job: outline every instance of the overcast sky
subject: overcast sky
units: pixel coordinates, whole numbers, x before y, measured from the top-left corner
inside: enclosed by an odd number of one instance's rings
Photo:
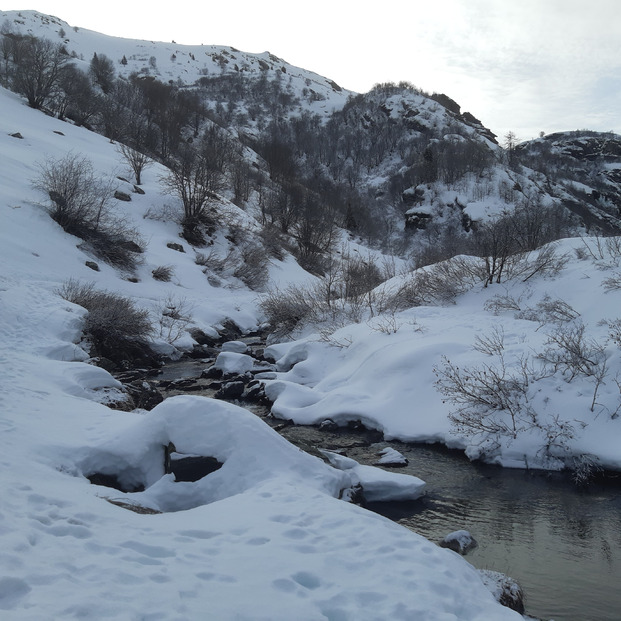
[[[325,76],[353,91],[366,92],[377,82],[406,80],[427,91],[446,93],[501,137],[511,129],[520,139],[529,139],[543,132],[584,128],[621,133],[621,0],[373,0],[314,0],[305,3],[280,0],[172,0],[148,3],[113,0],[89,3],[84,0],[37,0],[37,5],[10,6],[11,11],[30,8],[62,18],[70,24],[112,35],[138,39],[229,45],[247,52],[271,52],[289,62]]]

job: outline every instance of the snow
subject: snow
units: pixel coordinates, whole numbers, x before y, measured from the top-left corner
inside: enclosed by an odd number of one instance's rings
[[[332,335],[332,344],[313,336],[269,349],[279,371],[276,378],[266,382],[266,395],[275,400],[273,412],[280,417],[304,424],[318,424],[328,418],[341,425],[358,420],[369,428],[382,431],[386,439],[425,442],[441,442],[451,447],[464,449],[471,458],[482,458],[509,467],[558,469],[586,455],[605,468],[620,469],[621,455],[615,443],[621,424],[618,414],[621,398],[616,379],[621,370],[621,354],[606,323],[617,318],[621,292],[605,288],[606,282],[618,269],[619,258],[598,247],[597,239],[570,239],[559,242],[557,252],[566,255],[568,263],[554,278],[533,277],[526,282],[516,280],[486,288],[478,284],[457,299],[455,305],[443,307],[418,307],[396,314],[391,320],[396,329],[390,334],[375,320],[342,328]],[[492,437],[479,433],[464,435],[453,427],[449,416],[457,407],[437,391],[436,381],[446,359],[460,369],[491,367],[519,369],[523,359],[542,370],[538,352],[545,352],[549,338],[561,326],[575,326],[584,325],[586,338],[602,347],[605,375],[600,385],[592,376],[575,377],[549,369],[527,387],[527,396],[538,417],[537,424],[517,435]],[[477,337],[488,337],[495,332],[503,336],[503,360],[475,348]],[[565,302],[575,314],[575,320],[563,323],[545,314],[548,303],[557,299]],[[512,298],[521,310],[493,310],[497,296]],[[562,424],[570,437],[550,441],[550,435],[559,432]]]
[[[403,466],[408,464],[407,460],[404,455],[399,452],[391,447],[388,447],[380,451],[381,458],[375,463],[378,465],[384,465]]]
[[[221,371],[225,374],[242,374],[253,369],[254,363],[254,359],[249,355],[228,351],[223,351],[218,356],[215,363],[215,368]]]
[[[384,502],[414,500],[418,499],[424,492],[425,482],[414,476],[397,473],[389,472],[370,466],[362,465],[350,458],[327,451],[323,451],[333,466],[344,471],[350,475],[351,488],[357,485],[362,486],[365,499],[369,502]]]
[[[232,352],[240,354],[244,354],[248,349],[247,344],[241,341],[229,341],[222,344],[221,348],[222,352]]]
[[[72,619],[159,619],[284,620],[357,619],[517,620],[521,616],[498,605],[468,562],[388,520],[337,498],[355,480],[391,495],[420,493],[422,482],[356,466],[353,472],[333,468],[291,446],[253,415],[234,406],[199,397],[174,397],[147,413],[112,411],[104,402],[120,385],[107,371],[87,363],[87,345],[79,340],[85,310],[60,298],[56,290],[70,277],[132,298],[139,308],[154,310],[168,295],[184,300],[192,309],[192,325],[212,335],[215,326],[230,317],[244,330],[257,328],[256,294],[242,287],[212,287],[184,241],[185,254],[169,249],[168,242],[180,243],[176,223],[148,216],[171,202],[161,194],[158,182],[162,169],[156,165],[145,171],[144,194],[114,206],[138,226],[149,243],[134,283],[101,261],[98,273],[84,265],[93,258],[77,247],[80,241],[62,231],[38,203],[43,198],[30,186],[40,161],[72,152],[88,154],[98,174],[111,174],[121,165],[114,145],[104,138],[27,108],[20,98],[0,88],[0,261],[3,267],[0,276],[0,496],[0,609],[5,620]],[[217,457],[224,467],[194,483],[173,481],[174,475],[164,473],[163,448],[171,441],[179,453]],[[93,473],[111,474],[128,487],[146,486],[143,492],[125,492],[90,484],[85,476]],[[296,361],[321,351],[334,370],[333,352],[308,343],[298,351],[288,344],[289,363],[301,379]],[[159,265],[171,265],[175,274],[170,283],[153,280],[150,272]],[[137,513],[124,508],[133,505],[163,512],[152,514]],[[185,335],[171,347],[188,347],[192,341]],[[316,368],[308,381],[315,384],[321,374]],[[8,135],[18,131],[25,137],[21,140]],[[221,209],[237,209],[225,202]]]

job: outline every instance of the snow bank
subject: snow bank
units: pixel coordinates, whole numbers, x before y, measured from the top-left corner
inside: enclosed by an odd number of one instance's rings
[[[108,140],[28,109],[19,98],[0,88],[0,214],[0,261],[3,267],[0,277],[0,497],[0,611],[3,619],[25,621],[45,619],[216,619],[224,621],[423,619],[478,621],[520,619],[494,601],[475,570],[458,557],[386,519],[334,498],[351,477],[293,448],[253,416],[227,404],[186,396],[166,401],[148,414],[113,411],[100,403],[102,394],[120,387],[106,371],[84,363],[86,352],[79,342],[84,311],[57,296],[56,288],[70,276],[131,297],[141,307],[152,308],[169,294],[187,296],[197,326],[211,334],[211,326],[230,316],[244,329],[256,326],[257,318],[249,291],[212,288],[190,254],[175,252],[165,244],[179,239],[175,223],[143,218],[150,208],[164,205],[156,180],[162,169],[153,166],[145,175],[145,194],[117,207],[151,240],[135,283],[102,263],[98,273],[84,265],[91,258],[36,205],[39,198],[29,185],[41,156],[59,157],[70,151],[87,153],[102,175],[118,166],[118,154]],[[173,475],[164,475],[163,447],[171,441],[179,452],[214,455],[225,465],[196,483],[173,482]],[[89,483],[84,474],[107,471],[129,484],[146,484],[145,492],[126,493]],[[150,272],[159,265],[173,265],[175,277],[169,284],[153,280]],[[150,515],[130,511],[106,500],[155,507],[168,512]],[[20,131],[23,141],[8,135]]]
[[[327,451],[323,451],[332,465],[348,473],[352,486],[361,485],[364,497],[369,502],[382,502],[416,500],[423,494],[426,483],[419,478],[409,475],[390,472],[371,466],[362,465],[350,458]]]
[[[294,482],[303,481],[308,488],[319,489],[333,496],[338,496],[340,491],[350,485],[348,477],[314,457],[300,451],[280,436],[256,416],[237,406],[217,400],[190,396],[178,396],[166,400],[120,433],[100,444],[80,450],[82,457],[76,466],[86,475],[96,472],[117,475],[121,483],[135,484],[136,475],[147,490],[127,496],[132,500],[161,511],[178,511],[214,502],[251,489],[272,478]],[[223,464],[222,468],[195,483],[174,483],[174,476],[164,476],[164,447],[172,443],[179,454],[213,457]]]
[[[274,400],[273,413],[301,424],[318,424],[328,418],[342,425],[357,419],[369,428],[382,431],[387,439],[423,442],[438,442],[464,450],[470,458],[480,458],[509,467],[558,469],[584,459],[605,467],[621,469],[621,453],[615,439],[621,430],[621,398],[615,377],[621,372],[621,348],[610,336],[621,304],[621,290],[609,287],[606,282],[618,271],[619,258],[613,255],[594,260],[593,254],[599,252],[596,240],[571,239],[559,241],[557,253],[566,256],[568,263],[554,278],[533,277],[524,282],[517,279],[504,285],[478,286],[459,297],[453,307],[417,307],[391,317],[391,330],[382,329],[381,317],[337,330],[328,342],[312,337],[268,348],[280,371],[274,379],[266,381],[266,394]],[[510,433],[488,434],[453,427],[450,417],[461,405],[441,394],[436,383],[449,361],[456,369],[505,369],[506,378],[521,375],[524,362],[534,370],[524,390],[533,417],[524,408],[517,417],[515,438]],[[580,329],[584,326],[584,346],[597,349],[603,382],[593,373],[572,373],[561,366],[543,368],[542,353],[555,345],[550,339],[560,330]],[[497,334],[502,342],[502,359],[480,343]],[[508,411],[497,411],[495,415],[509,430],[513,424]],[[569,311],[570,318],[553,315],[556,302]]]

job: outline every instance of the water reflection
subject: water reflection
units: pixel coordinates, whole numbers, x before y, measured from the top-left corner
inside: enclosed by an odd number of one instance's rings
[[[621,592],[618,588],[618,580],[621,575],[621,489],[617,486],[596,485],[586,490],[579,490],[563,475],[509,470],[474,464],[451,452],[423,447],[396,446],[411,462],[405,471],[423,478],[428,484],[429,494],[417,503],[396,503],[370,507],[436,542],[453,530],[468,529],[480,544],[466,557],[474,566],[504,572],[519,581],[526,594],[527,612],[538,617],[560,621],[618,621],[621,617]]]

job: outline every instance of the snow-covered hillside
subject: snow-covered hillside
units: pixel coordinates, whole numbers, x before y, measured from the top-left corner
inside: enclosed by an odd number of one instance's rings
[[[179,45],[173,42],[142,41],[109,36],[72,25],[61,19],[34,11],[0,11],[0,25],[4,24],[12,31],[62,42],[69,53],[87,69],[94,53],[106,56],[114,62],[114,67],[119,76],[127,77],[133,73],[153,77],[165,83],[171,81],[180,86],[193,86],[202,78],[215,78],[225,76],[256,77],[270,82],[275,79],[281,80],[293,92],[304,94],[302,108],[318,113],[329,114],[335,109],[341,108],[351,93],[330,80],[308,70],[296,67],[266,51],[260,54],[247,53],[230,47],[210,45]]]
[[[541,276],[530,271],[485,287],[481,281],[464,288],[451,305],[421,305],[402,312],[379,315],[361,324],[345,326],[332,334],[328,342],[317,342],[316,337],[270,348],[284,371],[278,379],[268,382],[268,394],[275,398],[274,413],[303,424],[317,424],[329,418],[341,424],[358,419],[368,427],[381,430],[386,437],[409,441],[438,442],[466,450],[469,456],[519,468],[560,468],[585,463],[617,470],[621,469],[621,455],[617,440],[621,428],[620,407],[621,352],[618,331],[620,295],[618,239],[577,238],[553,244],[558,262],[553,275]],[[397,278],[379,289],[399,290],[408,278]],[[454,286],[455,272],[449,274],[442,287]]]
[[[453,552],[341,499],[360,483],[383,499],[417,499],[425,484],[416,478],[356,464],[332,454],[333,465],[295,449],[258,418],[237,406],[202,397],[173,396],[151,410],[133,409],[119,379],[127,360],[107,360],[85,328],[92,313],[66,299],[68,290],[110,292],[154,327],[147,344],[158,354],[173,361],[197,346],[197,338],[217,338],[234,324],[242,333],[270,325],[271,343],[265,355],[275,361],[277,374],[263,380],[275,416],[304,424],[361,422],[388,438],[439,443],[466,451],[467,456],[517,468],[573,469],[583,481],[600,468],[621,470],[621,238],[576,237],[548,244],[560,231],[617,230],[617,140],[564,136],[503,150],[475,117],[444,95],[429,96],[408,85],[380,85],[363,96],[345,92],[333,82],[267,54],[249,54],[221,46],[182,46],[107,37],[35,11],[0,11],[3,42],[28,34],[58,42],[83,72],[98,112],[80,123],[52,96],[54,114],[28,108],[24,98],[0,87],[0,609],[3,619],[519,619],[521,616],[496,604],[476,571]],[[106,189],[105,217],[136,238],[124,250],[133,254],[130,263],[113,266],[89,236],[76,238],[51,217],[64,198],[40,180],[53,165],[61,172],[73,161]],[[199,236],[188,235],[181,198],[170,189],[170,168],[199,146],[226,158],[205,203],[208,217]],[[170,451],[216,459],[220,468],[196,482],[180,482],[165,467]],[[121,96],[86,76],[94,54],[112,60]],[[129,168],[119,141],[142,138],[149,162],[138,182]],[[172,132],[165,103],[197,103]],[[0,76],[13,85],[19,45],[8,52]],[[547,176],[550,157],[574,158],[571,170]],[[114,477],[125,491],[97,485],[97,477]],[[574,148],[587,149],[592,166],[584,167]],[[159,84],[164,90],[149,100],[148,85]]]
[[[180,618],[255,619],[367,619],[390,618],[463,619],[516,619],[520,616],[496,603],[473,568],[455,554],[442,549],[390,521],[335,498],[352,481],[348,472],[334,469],[288,445],[257,418],[236,407],[198,397],[170,399],[152,411],[120,412],[104,405],[121,387],[109,373],[90,363],[80,340],[84,310],[61,299],[56,290],[69,278],[95,283],[98,288],[120,292],[151,312],[168,295],[185,298],[192,307],[193,322],[208,333],[227,316],[248,330],[258,323],[254,294],[229,278],[224,287],[214,288],[194,260],[192,249],[180,239],[176,222],[144,217],[172,198],[161,196],[156,165],[145,172],[144,195],[131,192],[131,184],[118,180],[119,186],[132,194],[130,202],[118,201],[114,208],[136,224],[148,242],[142,263],[132,279],[99,261],[99,272],[85,265],[95,258],[79,247],[82,241],[62,231],[39,203],[47,198],[31,187],[41,162],[73,152],[87,155],[101,176],[122,169],[116,147],[106,139],[28,108],[18,96],[0,89],[1,276],[0,301],[2,432],[0,607],[3,619],[83,618],[98,619]],[[180,452],[212,452],[225,466],[198,483],[176,483],[163,471],[163,448],[172,441]],[[147,492],[129,494],[90,484],[84,476],[96,470],[139,478],[148,484]],[[174,275],[170,283],[154,280],[151,271],[159,265],[171,266]],[[118,505],[139,503],[166,511],[159,514],[136,513]],[[301,275],[282,264],[271,267],[277,277]],[[226,203],[219,206],[240,219],[245,215]],[[184,253],[166,246],[170,242],[184,245]],[[175,346],[191,345],[186,334]]]

